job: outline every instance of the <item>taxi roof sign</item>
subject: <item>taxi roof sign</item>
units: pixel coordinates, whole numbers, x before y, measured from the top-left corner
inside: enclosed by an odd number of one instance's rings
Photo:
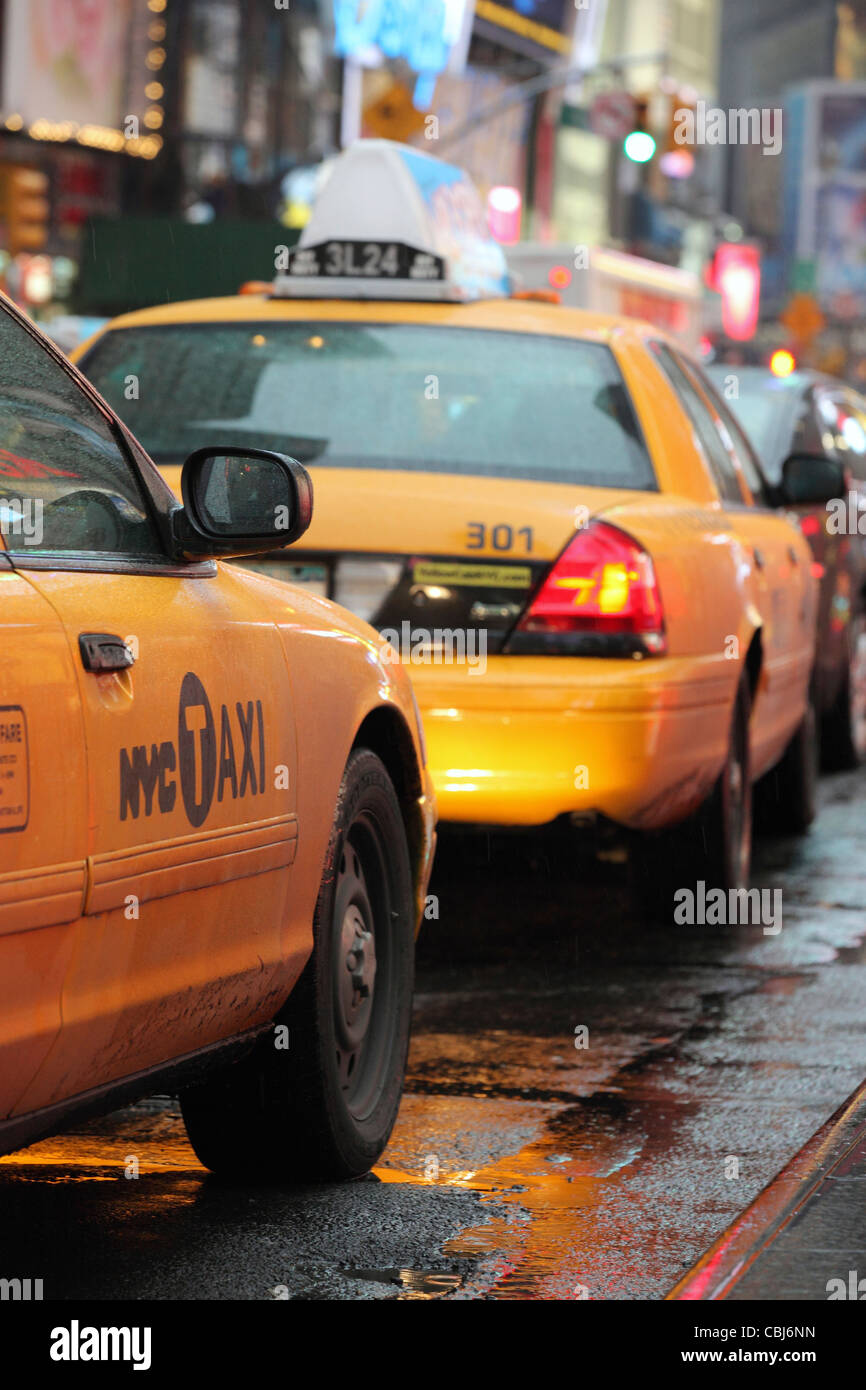
[[[334,160],[332,171],[320,192],[298,245],[289,252],[287,269],[275,278],[273,291],[276,296],[367,299],[467,300],[508,295],[510,284],[504,253],[489,233],[481,197],[465,171],[411,147],[387,140],[369,139],[356,141]]]

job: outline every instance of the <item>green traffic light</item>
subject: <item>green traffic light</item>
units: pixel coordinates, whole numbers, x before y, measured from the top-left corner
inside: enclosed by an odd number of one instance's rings
[[[648,162],[653,156],[656,150],[656,143],[652,135],[647,132],[639,130],[633,130],[624,138],[623,151],[628,158],[634,162],[643,163]]]

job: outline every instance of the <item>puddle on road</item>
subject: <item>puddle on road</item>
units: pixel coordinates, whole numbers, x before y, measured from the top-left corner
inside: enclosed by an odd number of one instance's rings
[[[463,1275],[439,1270],[426,1270],[395,1268],[377,1270],[341,1265],[341,1272],[349,1278],[397,1287],[401,1291],[396,1301],[403,1299],[431,1300],[444,1297],[459,1289],[463,1281]]]
[[[442,1256],[472,1262],[474,1268],[457,1287],[436,1289],[431,1296],[443,1297],[464,1291],[467,1296],[515,1299],[567,1299],[603,1296],[597,1285],[590,1291],[582,1265],[582,1251],[592,1249],[594,1214],[600,1202],[609,1202],[620,1176],[639,1158],[647,1141],[628,1105],[609,1096],[599,1096],[596,1104],[590,1102],[548,1115],[544,1133],[515,1153],[506,1154],[473,1170],[443,1172],[434,1185],[467,1189],[479,1193],[481,1203],[510,1208],[508,1217],[498,1214],[444,1242]],[[384,1167],[375,1169],[382,1181],[424,1183],[416,1174]]]
[[[866,964],[863,911],[855,907],[866,886],[841,805],[830,806],[827,829],[793,850],[783,844],[762,853],[760,882],[785,884],[784,926],[776,937],[755,928],[714,935],[604,936],[570,985],[572,960],[561,953],[527,980],[520,946],[521,987],[516,990],[498,966],[477,968],[454,990],[447,984],[419,998],[409,1082],[397,1128],[376,1176],[383,1184],[409,1184],[415,1192],[387,1194],[385,1227],[396,1209],[394,1244],[374,1250],[367,1241],[338,1252],[349,1263],[328,1265],[370,1295],[388,1299],[588,1299],[659,1298],[862,1077],[857,1030],[863,1026],[856,969]],[[128,1155],[138,1153],[142,1172],[159,1178],[146,1195],[164,1217],[173,1205],[190,1209],[194,1224],[176,1231],[200,1231],[202,1210],[219,1230],[233,1221],[246,1230],[250,1197],[209,1186],[185,1138],[175,1104],[158,1100],[1,1159],[14,1182],[119,1184],[121,1224],[136,1193],[121,1180]],[[312,1199],[352,1227],[362,1224],[370,1195],[359,1185]],[[464,1191],[419,1222],[424,1246],[405,1239],[415,1196],[432,1209],[447,1187]],[[568,1032],[583,1017],[593,1022],[593,1048],[578,1053]],[[743,1155],[745,1180],[726,1183],[721,1167],[727,1154]],[[306,1246],[299,1245],[300,1292],[304,1296]],[[831,974],[814,968],[836,959],[847,968]],[[317,1263],[307,1282],[328,1284]],[[290,1231],[294,1207],[278,1208]],[[277,1239],[256,1233],[257,1251]],[[147,1240],[170,1230],[163,1220]]]
[[[187,1139],[176,1100],[165,1097],[152,1097],[135,1106],[122,1109],[73,1129],[37,1142],[27,1148],[0,1157],[0,1172],[5,1168],[14,1169],[17,1181],[35,1180],[41,1183],[98,1182],[116,1182],[124,1177],[131,1160],[136,1159],[137,1171],[128,1176],[167,1172],[205,1177],[207,1171],[199,1162]]]

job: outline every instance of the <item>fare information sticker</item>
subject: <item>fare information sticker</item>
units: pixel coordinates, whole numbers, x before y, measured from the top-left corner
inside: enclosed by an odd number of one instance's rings
[[[18,706],[0,706],[0,833],[26,829],[29,812],[29,763],[26,719],[22,708]]]
[[[415,584],[451,585],[461,587],[529,588],[532,576],[530,568],[517,566],[437,562],[418,562],[413,567],[412,579]]]

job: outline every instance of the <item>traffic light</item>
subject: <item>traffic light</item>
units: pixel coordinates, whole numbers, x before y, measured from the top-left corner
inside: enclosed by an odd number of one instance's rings
[[[48,176],[40,170],[31,166],[7,163],[0,166],[0,201],[2,205],[2,217],[6,231],[6,248],[12,257],[23,251],[38,251],[44,246],[48,238],[50,210]]]
[[[675,179],[688,179],[695,169],[694,139],[695,103],[690,100],[686,100],[676,92],[668,94],[667,109],[667,129],[664,141],[664,146],[659,162],[661,172],[665,177]],[[691,139],[686,138],[691,128]]]
[[[632,128],[626,135],[623,142],[623,153],[633,162],[643,164],[651,160],[656,150],[656,141],[648,129],[648,114],[649,98],[637,96],[634,100],[634,120]]]

